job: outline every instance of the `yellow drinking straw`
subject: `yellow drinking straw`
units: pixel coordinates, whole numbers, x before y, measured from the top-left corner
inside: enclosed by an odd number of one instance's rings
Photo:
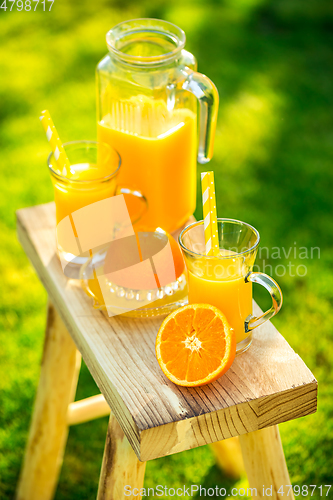
[[[65,177],[70,170],[70,163],[68,159],[61,141],[58,133],[51,118],[50,114],[48,110],[44,110],[41,114],[40,119],[41,122],[54,155],[60,173]]]
[[[206,251],[206,255],[219,255],[219,248],[218,233],[217,220],[216,201],[215,194],[214,175],[213,171],[201,173],[202,194],[203,202],[204,231]]]

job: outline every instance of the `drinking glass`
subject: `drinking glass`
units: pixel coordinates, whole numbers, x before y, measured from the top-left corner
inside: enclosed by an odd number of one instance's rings
[[[224,313],[231,327],[235,331],[237,346],[236,351],[238,355],[248,349],[252,340],[252,330],[271,318],[280,310],[282,303],[282,295],[279,285],[268,275],[258,272],[252,272],[260,240],[259,232],[253,227],[247,223],[232,219],[217,219],[220,252],[218,256],[207,256],[205,252],[204,221],[196,222],[188,226],[181,232],[179,239],[188,272],[189,303],[207,303],[215,306]],[[252,282],[257,283],[265,287],[272,297],[272,304],[269,310],[258,317],[253,316],[252,309]]]
[[[85,214],[86,232],[94,233],[94,229],[101,224],[96,208],[96,203],[108,200],[119,194],[124,194],[126,205],[130,218],[129,224],[137,222],[147,207],[146,199],[140,192],[118,187],[117,180],[121,166],[121,158],[117,151],[107,144],[90,141],[73,141],[63,145],[70,163],[70,168],[68,172],[65,167],[61,170],[55,159],[54,153],[50,153],[47,161],[54,189],[54,195],[56,208],[57,240],[57,249],[64,271],[67,265],[82,265],[90,255],[89,251],[83,249],[73,218],[80,212]],[[112,204],[100,204],[100,210],[106,210],[105,216],[111,220],[113,214],[106,212],[112,210]],[[82,212],[85,207],[91,207],[86,210]],[[123,219],[126,220],[126,212]],[[86,234],[87,240],[90,234]],[[94,239],[93,233],[90,238]]]

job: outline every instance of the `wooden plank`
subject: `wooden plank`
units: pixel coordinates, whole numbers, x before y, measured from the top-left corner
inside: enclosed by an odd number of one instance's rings
[[[278,492],[282,485],[284,493],[288,493],[289,500],[295,500],[292,488],[289,493],[287,485],[291,485],[280,437],[278,426],[273,426],[251,433],[239,437],[245,467],[250,487],[253,492],[246,492],[254,499],[258,498],[260,499],[269,497],[275,500],[280,499],[283,495]]]
[[[228,477],[236,479],[240,479],[245,473],[245,471],[242,454],[239,441],[239,437],[235,437],[217,442],[209,444],[211,450],[213,453],[216,460],[217,465],[223,472]]]
[[[122,500],[127,497],[131,500],[139,500],[142,498],[141,491],[143,487],[146,464],[146,462],[140,462],[137,458],[124,433],[118,423],[115,417],[111,413],[110,417],[105,446],[97,496],[97,500]]]
[[[316,412],[316,397],[317,383],[311,372],[270,322],[254,330],[252,346],[249,351],[237,358],[229,371],[214,383],[201,388],[181,388],[166,379],[159,367],[155,356],[154,345],[161,318],[143,319],[132,319],[119,316],[107,318],[99,311],[93,309],[91,300],[81,290],[79,281],[65,278],[55,251],[54,205],[52,203],[18,211],[17,218],[19,239],[74,340],[101,391],[137,455],[143,461],[260,429],[260,428]],[[260,312],[255,304],[255,313]]]
[[[67,415],[67,419],[68,425],[75,425],[93,420],[110,414],[110,408],[102,394],[100,394],[82,400],[73,402],[69,405]]]
[[[81,357],[57,312],[51,303],[49,304],[43,356],[40,379],[29,434],[29,438],[17,490],[17,500],[52,500],[59,474],[68,433],[67,412],[68,405],[72,402],[74,398],[81,361]]]

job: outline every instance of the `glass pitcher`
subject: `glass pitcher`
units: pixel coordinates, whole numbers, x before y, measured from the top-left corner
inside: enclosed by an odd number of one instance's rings
[[[218,106],[218,93],[214,84],[204,75],[196,72],[197,64],[193,55],[183,49],[185,44],[185,34],[180,28],[166,21],[153,19],[138,19],[121,23],[109,31],[106,36],[109,52],[97,66],[98,110],[98,141],[108,143],[118,151],[123,160],[122,171],[119,177],[119,184],[141,192],[148,200],[148,210],[141,223],[149,229],[160,227],[169,232],[181,227],[195,210],[196,200],[196,157],[200,163],[207,163],[212,156]],[[197,99],[199,103],[199,134],[197,130]]]

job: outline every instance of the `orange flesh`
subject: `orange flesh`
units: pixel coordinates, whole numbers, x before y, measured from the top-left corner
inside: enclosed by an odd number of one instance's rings
[[[231,365],[235,356],[236,341],[234,333],[230,329],[223,314],[215,307],[204,304],[188,305],[176,311],[167,317],[162,324],[156,340],[156,353],[158,361],[163,371],[168,378],[179,385],[195,386],[209,383],[220,377]]]

